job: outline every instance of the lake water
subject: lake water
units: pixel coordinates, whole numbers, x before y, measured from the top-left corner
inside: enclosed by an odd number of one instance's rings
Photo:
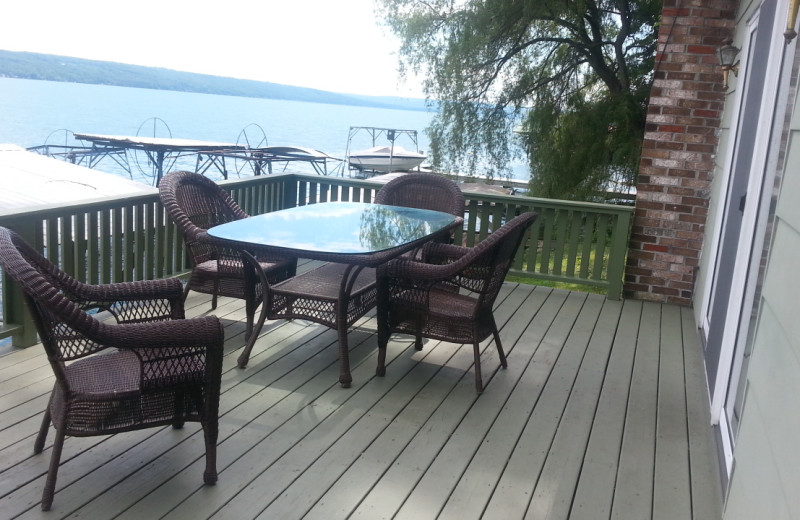
[[[47,144],[64,144],[65,130],[72,132],[117,135],[136,135],[143,123],[155,117],[165,121],[173,137],[235,143],[247,126],[250,137],[254,123],[263,129],[269,145],[301,146],[320,150],[334,157],[343,158],[346,152],[350,126],[358,126],[417,130],[418,149],[422,151],[429,149],[429,141],[424,132],[434,114],[422,111],[386,109],[168,91],[109,86],[4,78],[0,78],[0,143],[10,143],[26,148]],[[128,173],[109,159],[104,159],[97,168],[127,177]],[[372,146],[364,132],[352,140],[351,149],[356,150]],[[513,166],[514,179],[527,180],[527,169],[522,163]],[[395,143],[413,150],[413,143],[400,136]],[[194,161],[176,164],[174,168],[194,169]],[[0,353],[8,348],[9,340],[0,340]],[[134,178],[140,175],[131,159]]]
[[[123,135],[136,135],[143,123],[154,118],[162,119],[169,127],[172,137],[236,143],[245,128],[249,137],[257,130],[254,124],[262,128],[269,145],[301,146],[316,149],[338,158],[345,157],[350,126],[358,126],[418,130],[418,149],[422,151],[429,149],[429,141],[424,131],[434,114],[422,111],[387,109],[205,94],[7,78],[0,78],[0,143],[12,143],[26,148],[46,144],[64,144],[65,132]],[[104,159],[97,168],[122,175],[129,175],[109,159]],[[364,133],[352,141],[350,148],[356,150],[373,145]],[[514,179],[527,180],[526,168],[521,164],[514,167]],[[402,136],[395,144],[414,150],[413,142]],[[155,136],[150,125],[140,135]],[[176,166],[193,168],[195,162]]]

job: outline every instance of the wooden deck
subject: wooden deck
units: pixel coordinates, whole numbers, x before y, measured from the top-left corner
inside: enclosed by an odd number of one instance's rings
[[[475,395],[471,348],[429,341],[422,352],[416,352],[409,337],[396,335],[388,346],[386,378],[376,377],[375,318],[368,315],[349,333],[354,382],[350,390],[337,385],[336,332],[308,322],[267,322],[246,369],[236,369],[236,358],[243,345],[243,306],[240,300],[223,299],[215,312],[226,325],[226,354],[220,410],[219,483],[210,487],[202,486],[203,444],[198,425],[190,424],[182,430],[163,428],[99,438],[67,438],[52,511],[41,513],[39,502],[50,453],[32,455],[33,443],[53,380],[41,348],[35,347],[0,356],[0,518],[174,519],[337,519],[344,518],[453,519],[720,519],[721,499],[700,351],[690,309],[637,301],[608,301],[603,296],[507,283],[495,308],[510,367],[501,371],[493,344],[483,354],[485,393]],[[209,297],[192,293],[187,302],[188,315],[210,313]]]

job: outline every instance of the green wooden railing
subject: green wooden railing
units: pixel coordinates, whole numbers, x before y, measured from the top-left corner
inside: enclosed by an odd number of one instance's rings
[[[91,284],[161,278],[186,274],[190,266],[180,234],[166,216],[155,193],[41,208],[24,212],[0,213],[0,225],[15,230],[67,273]],[[539,215],[519,252],[512,269],[513,275],[603,287],[611,299],[620,299],[632,209],[628,207],[512,196],[468,194],[464,228],[457,231],[455,241],[471,246],[480,241],[505,221],[522,212],[535,210]],[[371,201],[382,184],[368,180],[293,174],[254,177],[222,183],[247,213],[255,215],[293,206],[328,201]],[[24,307],[19,289],[3,275],[2,286],[3,323],[0,327],[0,339],[11,336],[15,345],[25,346],[36,343],[36,331]]]

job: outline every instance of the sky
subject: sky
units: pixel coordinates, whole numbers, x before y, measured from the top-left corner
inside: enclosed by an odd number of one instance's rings
[[[11,0],[4,3],[0,20],[0,49],[33,52],[157,67],[313,88],[351,94],[424,97],[417,81],[399,81],[397,72],[399,40],[376,20],[374,0],[233,0],[215,1],[193,0],[137,0],[133,2],[116,2],[105,0]]]

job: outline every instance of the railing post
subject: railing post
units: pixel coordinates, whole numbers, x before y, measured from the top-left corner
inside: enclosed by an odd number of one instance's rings
[[[613,300],[620,300],[622,293],[625,262],[625,256],[627,251],[631,220],[631,213],[627,211],[623,211],[618,214],[609,256],[608,265],[608,291],[607,298]]]
[[[297,205],[298,177],[295,175],[286,175],[282,177],[282,184],[283,190],[280,204],[282,209],[286,209]]]

